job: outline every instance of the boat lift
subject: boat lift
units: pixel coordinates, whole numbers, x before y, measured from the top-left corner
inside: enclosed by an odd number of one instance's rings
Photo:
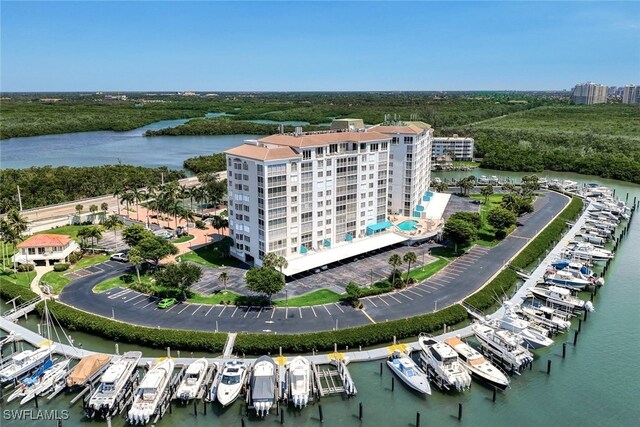
[[[327,395],[344,393],[348,397],[354,396],[358,393],[356,387],[347,367],[347,363],[343,360],[337,360],[333,359],[331,364],[324,364],[318,365],[311,363],[315,388],[314,395],[317,393],[318,398]]]
[[[123,386],[124,391],[119,398],[114,404],[110,411],[103,411],[99,414],[102,418],[109,419],[116,415],[119,415],[126,407],[130,407],[133,401],[135,390],[139,384],[140,378],[136,369],[135,368]],[[88,389],[89,393],[87,393],[87,387],[76,396],[70,403],[75,403],[80,397],[84,395],[83,404],[85,416],[92,418],[92,416],[96,411],[91,410],[88,406],[91,397],[95,389],[95,385],[101,377],[97,376],[95,383],[90,383]]]

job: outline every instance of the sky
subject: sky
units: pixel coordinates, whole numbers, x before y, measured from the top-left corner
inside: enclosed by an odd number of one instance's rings
[[[0,91],[270,91],[465,90],[567,90],[579,82],[590,81],[616,86],[640,82],[640,2],[462,2],[239,2],[179,2],[157,1],[127,2],[40,2],[0,0]]]

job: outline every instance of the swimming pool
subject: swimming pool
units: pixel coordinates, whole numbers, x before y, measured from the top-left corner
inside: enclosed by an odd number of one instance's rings
[[[406,220],[397,225],[398,228],[403,231],[412,231],[416,230],[416,225],[418,222],[414,220]]]

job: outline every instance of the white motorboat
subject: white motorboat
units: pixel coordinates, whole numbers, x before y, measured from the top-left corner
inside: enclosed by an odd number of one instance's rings
[[[273,404],[275,399],[276,375],[276,365],[272,358],[268,356],[260,356],[254,365],[250,383],[251,393],[251,401],[252,405],[255,409],[258,416],[263,417],[269,414],[269,411]]]
[[[473,323],[472,329],[482,348],[488,353],[498,358],[501,362],[509,371],[518,372],[518,373],[531,363],[534,359],[532,354],[525,348],[521,345],[522,339],[514,333],[509,331],[496,329],[488,324],[482,323]]]
[[[243,361],[235,360],[233,361],[228,361],[222,368],[218,378],[211,391],[211,400],[217,399],[223,407],[229,405],[235,401],[241,392],[244,385],[247,373],[247,366]]]
[[[592,285],[592,281],[582,277],[576,277],[573,272],[562,270],[558,270],[556,271],[549,271],[544,275],[544,279],[545,283],[563,287],[576,290],[582,290],[587,286]]]
[[[186,402],[196,398],[201,387],[206,373],[209,367],[209,363],[205,358],[201,358],[192,363],[187,367],[185,375],[178,388],[176,394],[177,397],[184,402]]]
[[[34,370],[44,363],[47,359],[51,359],[51,355],[55,347],[55,344],[46,344],[34,350],[26,350],[14,355],[5,367],[0,372],[0,384],[18,379],[22,376]]]
[[[431,390],[428,377],[414,362],[408,354],[396,350],[389,358],[387,361],[387,365],[404,383],[417,392],[430,395],[431,394]]]
[[[610,251],[602,248],[596,247],[593,244],[585,242],[575,242],[573,245],[567,248],[567,252],[570,253],[572,257],[580,259],[592,260],[596,261],[601,260],[605,260],[613,258],[613,253]]]
[[[7,402],[10,402],[20,397],[24,396],[28,393],[31,388],[37,384],[39,380],[45,373],[45,372],[53,367],[53,360],[47,359],[43,365],[36,371],[31,375],[23,379],[11,395],[7,398]]]
[[[309,402],[311,394],[311,365],[308,359],[297,355],[289,364],[289,387],[290,401],[298,408],[305,407]]]
[[[536,349],[552,345],[554,341],[548,337],[549,333],[546,329],[531,324],[527,321],[518,317],[512,307],[509,303],[504,303],[503,306],[505,311],[502,317],[498,319],[487,321],[494,327],[516,333],[518,335],[524,340],[525,345],[531,348]]]
[[[44,395],[54,388],[58,383],[64,380],[68,372],[70,360],[64,360],[53,365],[48,369],[46,369],[42,375],[37,378],[27,378],[21,385],[20,395],[17,397],[21,397],[20,405],[25,404],[37,396]]]
[[[443,340],[448,345],[458,354],[460,362],[464,365],[474,378],[480,381],[484,382],[493,387],[503,390],[509,387],[510,380],[507,374],[499,368],[488,361],[477,351],[466,343],[462,341],[457,337],[454,337]]]
[[[83,386],[90,382],[107,369],[111,360],[112,356],[107,354],[95,353],[81,359],[80,361],[69,374],[66,379],[66,385],[70,388]]]
[[[134,398],[131,408],[128,413],[128,419],[129,423],[143,425],[149,422],[150,418],[156,411],[158,405],[170,381],[175,365],[173,359],[169,358],[162,358],[156,362],[153,366],[147,373],[135,391]]]
[[[86,408],[86,414],[90,419],[97,415],[104,418],[122,410],[118,406],[125,391],[125,386],[128,382],[137,366],[137,364],[142,355],[140,351],[131,351],[126,353],[121,357],[114,357],[109,366],[100,379],[100,383],[93,394],[90,398]]]
[[[590,311],[594,311],[594,307],[591,301],[585,301],[571,295],[571,290],[555,286],[541,287],[537,286],[529,289],[529,291],[534,297],[542,300],[552,307],[559,307],[573,312],[583,310]]]
[[[550,307],[542,306],[538,307],[528,306],[520,306],[517,311],[520,316],[531,322],[533,322],[553,331],[566,331],[570,329],[571,325],[570,318],[570,314],[558,311]]]
[[[471,376],[464,366],[460,362],[457,353],[449,346],[442,342],[437,341],[428,335],[420,334],[418,341],[422,351],[420,356],[420,360],[423,368],[429,377],[439,388],[447,390],[453,388],[460,392],[469,389],[471,382]]]

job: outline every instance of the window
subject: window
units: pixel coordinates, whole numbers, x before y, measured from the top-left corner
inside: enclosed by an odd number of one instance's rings
[[[329,152],[330,154],[334,154],[337,153],[338,149],[338,145],[336,144],[330,144],[329,148]]]
[[[291,192],[297,192],[297,186],[292,186],[291,188]]]
[[[379,144],[377,143],[374,143],[370,144],[370,151],[373,152],[377,152],[379,149]]]
[[[394,144],[394,145],[399,143],[399,137],[392,137],[392,144]]]
[[[413,142],[413,137],[409,137],[405,136],[404,139],[404,144],[412,144]]]
[[[318,197],[323,197],[324,193],[323,195],[323,191],[319,191],[317,194]]]

